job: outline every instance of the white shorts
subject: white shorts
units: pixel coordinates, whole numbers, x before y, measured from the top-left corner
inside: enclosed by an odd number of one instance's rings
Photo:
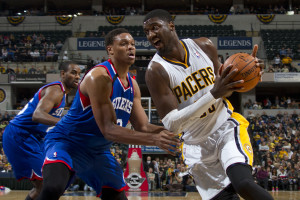
[[[244,117],[237,113],[233,113],[231,117],[217,130],[208,137],[207,139],[200,142],[196,145],[192,145],[184,144],[182,151],[185,164],[188,165],[190,174],[192,175],[195,181],[197,189],[203,200],[211,199],[219,193],[231,183],[226,173],[226,169],[232,164],[239,163],[247,164],[252,166],[253,160],[253,153],[247,129],[249,123]]]

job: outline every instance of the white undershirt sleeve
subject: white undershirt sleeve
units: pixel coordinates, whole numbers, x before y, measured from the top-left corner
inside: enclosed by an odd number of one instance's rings
[[[188,127],[190,122],[192,122],[194,118],[198,118],[205,112],[210,108],[210,106],[216,102],[216,100],[211,93],[212,92],[208,92],[194,103],[180,110],[176,109],[173,110],[166,115],[162,120],[163,124],[164,124],[165,128],[175,133],[180,133],[186,128],[184,127]]]

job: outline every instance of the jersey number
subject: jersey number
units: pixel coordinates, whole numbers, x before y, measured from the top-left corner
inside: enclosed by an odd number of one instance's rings
[[[117,119],[117,125],[121,126],[122,128],[123,121],[122,123],[122,119]]]
[[[212,105],[208,110],[209,113],[213,113],[216,109],[214,105]],[[203,118],[207,116],[207,112],[205,112],[199,117],[202,118]]]

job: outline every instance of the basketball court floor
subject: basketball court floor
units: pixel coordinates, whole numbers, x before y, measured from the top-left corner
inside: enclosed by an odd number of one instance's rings
[[[127,194],[128,200],[201,200],[201,198],[198,193],[192,192],[176,192],[172,193],[168,192],[128,192]],[[99,200],[99,198],[95,197],[95,193],[93,192],[67,192],[59,199],[62,200]],[[270,192],[274,198],[276,200],[300,200],[300,191],[281,191],[277,192]],[[7,193],[3,192],[1,193],[0,191],[0,200],[24,200],[29,191],[27,191],[21,190],[23,191],[18,190],[14,191],[11,191]]]

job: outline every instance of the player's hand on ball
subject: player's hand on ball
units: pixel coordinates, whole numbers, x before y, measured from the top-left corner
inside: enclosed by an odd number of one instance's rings
[[[179,150],[178,148],[181,144],[179,139],[177,138],[177,134],[167,131],[168,130],[164,130],[157,134],[152,135],[154,136],[155,144],[157,146],[161,149],[165,151],[174,156],[176,156],[176,153],[180,151]]]
[[[238,72],[237,68],[231,71],[233,65],[231,64],[224,69],[223,64],[220,68],[219,73],[218,72],[215,78],[215,81],[213,89],[211,90],[211,94],[213,95],[215,99],[217,99],[221,97],[227,97],[231,95],[234,91],[237,91],[243,89],[243,87],[239,84],[241,84],[245,81],[243,80],[241,80],[233,81],[233,78]]]
[[[253,50],[251,55],[256,58],[255,60],[256,66],[260,68],[260,74],[259,72],[260,80],[261,82],[262,80],[262,76],[264,73],[264,71],[265,65],[263,60],[257,58],[256,56],[258,48],[258,45],[254,45]]]

